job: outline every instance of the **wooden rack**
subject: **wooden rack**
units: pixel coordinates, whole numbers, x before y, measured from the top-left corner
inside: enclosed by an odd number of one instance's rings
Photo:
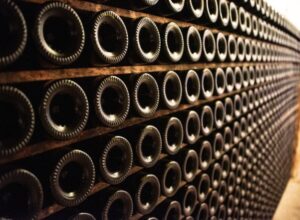
[[[265,65],[280,64],[288,67],[291,62],[215,62],[206,63],[202,62],[195,63],[159,64],[128,66],[108,66],[81,68],[47,69],[39,70],[28,70],[8,71],[0,72],[0,84],[18,84],[32,82],[71,78],[71,79],[109,75],[138,74],[146,73],[165,72],[171,70],[177,71],[200,70],[206,68],[215,69],[213,68],[242,67]],[[119,127],[113,128],[101,126],[85,130],[73,139],[61,141],[48,139],[25,147],[15,154],[0,159],[0,165],[6,165],[15,161],[28,158],[57,149],[59,149],[73,144],[133,126],[186,110],[194,108],[198,108],[206,104],[210,104],[216,101],[236,94],[263,86],[269,84],[266,82],[221,95],[212,97],[204,100],[199,100],[193,104],[181,104],[176,110],[163,109],[159,109],[152,117],[148,118],[135,117],[129,118]],[[199,31],[203,31],[208,28],[215,34],[222,32],[225,36],[232,35],[236,37],[242,36],[246,39],[255,40],[258,42],[264,42],[292,50],[299,53],[299,50],[269,41],[262,40],[242,33],[236,34],[232,30],[228,31],[221,28],[215,28],[211,26],[176,20],[146,13],[129,10],[86,1],[74,0],[59,0],[67,3],[75,9],[83,11],[94,12],[94,13],[105,10],[112,10],[122,17],[132,19],[137,19],[143,17],[148,17],[158,24],[166,24],[170,22],[175,22],[182,28],[186,28],[194,25]],[[38,219],[46,218],[66,208],[56,203],[43,209],[38,215]],[[94,185],[90,195],[94,194],[110,186],[108,183],[101,181]],[[132,175],[144,169],[143,167],[137,166],[133,166],[128,175]],[[24,2],[36,4],[43,4],[49,0],[20,0]],[[142,215],[137,213],[131,218],[134,220],[139,219]],[[166,200],[165,196],[159,197],[159,204]],[[296,110],[292,109],[285,114],[285,118]],[[167,154],[161,153],[160,160],[169,156]],[[182,180],[179,187],[182,187],[188,183]],[[189,145],[183,144],[181,150]],[[197,175],[202,174],[199,169]],[[231,123],[225,123],[224,127]],[[245,115],[243,113],[239,118]],[[240,141],[244,140],[245,136]],[[299,65],[300,59],[297,63]]]

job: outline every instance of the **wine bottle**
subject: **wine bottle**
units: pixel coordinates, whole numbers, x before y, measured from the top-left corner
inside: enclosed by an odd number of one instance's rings
[[[210,175],[212,188],[215,189],[217,189],[219,186],[222,176],[222,171],[221,167],[219,163],[214,163],[213,165],[209,167],[208,171]]]
[[[124,1],[116,0],[104,0],[105,3],[118,7],[122,7],[127,8],[131,10],[135,10],[140,11],[148,9],[152,9],[150,8],[153,7],[160,1],[158,0],[133,0],[135,1],[128,0]],[[100,2],[101,3],[104,1],[102,0],[100,0]],[[99,1],[99,0],[95,0],[98,1]]]
[[[179,15],[182,16],[182,14],[184,14],[184,19],[187,20],[195,20],[201,18],[204,12],[204,7],[205,5],[204,0],[185,0],[185,6],[183,10],[183,11],[184,12]]]
[[[226,127],[225,127],[223,135],[224,139],[224,148],[226,152],[230,149],[232,148],[233,140],[233,136],[232,129],[228,126]]]
[[[226,206],[223,204],[221,204],[218,209],[216,216],[216,219],[221,220],[225,220],[227,216]]]
[[[145,117],[150,117],[154,115],[158,107],[159,103],[159,99],[160,95],[159,91],[159,87],[154,77],[147,73],[145,73],[134,78],[134,85],[132,89],[133,90],[132,95],[132,99],[133,105],[135,108],[135,110],[140,116]]]
[[[219,133],[214,134],[213,139],[213,151],[214,157],[215,159],[219,159],[222,155],[224,151],[224,139],[222,134],[218,132]]]
[[[201,128],[201,133],[205,136],[207,136],[212,132],[214,121],[213,111],[212,111],[211,107],[207,106],[203,106],[205,107],[202,107],[200,116]]]
[[[243,80],[242,84],[244,88],[247,88],[249,84],[250,76],[249,70],[247,66],[246,68],[245,65],[242,69]]]
[[[213,150],[211,145],[209,141],[203,141],[199,150],[199,157],[200,169],[202,170],[206,170],[208,168],[212,161],[213,154]]]
[[[185,4],[185,0],[177,0],[179,1],[173,0],[160,0],[156,5],[153,10],[151,9],[149,9],[150,12],[154,11],[154,12],[159,14],[165,17],[170,16],[172,15],[181,13],[183,11]]]
[[[14,1],[10,0],[4,0],[0,2],[0,18],[3,22],[1,26],[1,37],[0,46],[1,50],[0,59],[0,68],[5,67],[13,63],[20,58],[26,48],[28,33],[26,21],[22,12],[19,7]]]
[[[185,139],[188,144],[193,144],[197,142],[200,137],[200,132],[201,128],[200,122],[200,118],[197,112],[192,110],[185,114],[184,118],[183,116],[184,126]]]
[[[64,79],[66,80],[60,80],[46,86],[46,90],[40,104],[40,116],[42,124],[46,132],[51,136],[57,139],[69,139],[74,137],[78,135],[86,126],[89,115],[89,105],[87,97],[84,91],[79,84],[71,80]]]
[[[205,0],[205,6],[204,13],[205,17],[211,25],[212,22],[212,24],[217,22],[219,14],[219,9],[217,0]]]
[[[135,146],[135,151],[137,159],[137,162],[144,167],[148,168],[153,166],[158,162],[162,148],[162,139],[161,135],[159,131],[156,127],[151,125],[147,125],[140,130],[139,133]]]
[[[160,204],[154,212],[158,219],[164,220],[173,219],[180,219],[182,215],[182,211],[181,206],[179,202],[175,200],[170,200],[168,199],[161,204]],[[164,210],[163,212],[160,210]]]
[[[214,91],[214,85],[215,83],[213,75],[210,69],[205,68],[202,72],[201,81],[201,93],[203,98],[207,99],[211,97],[213,95]]]
[[[250,66],[249,69],[249,85],[251,86],[255,85],[256,79],[256,74],[255,70],[253,66]]]
[[[227,27],[229,23],[230,18],[229,7],[229,3],[225,0],[220,0],[219,3],[219,15],[221,22],[221,23],[223,27]]]
[[[227,198],[227,192],[228,194],[227,189],[227,185],[225,181],[223,180],[222,180],[219,185],[218,189],[219,199],[220,204],[223,204],[225,200],[226,196]]]
[[[32,173],[27,170],[21,169],[16,169],[0,174],[0,217],[7,219],[36,219],[40,210],[42,209],[43,201],[43,189],[41,184],[38,178]]]
[[[196,151],[191,149],[187,150],[183,150],[182,152],[180,152],[179,158],[179,162],[181,166],[183,179],[188,182],[190,182],[194,180],[198,172],[199,162],[198,155]]]
[[[240,95],[239,96],[238,94],[234,96],[234,101],[233,99],[234,107],[234,116],[237,118],[241,116],[242,112],[242,103]]]
[[[231,98],[230,97],[226,97],[224,102],[225,114],[225,120],[227,123],[232,121],[233,120],[234,110],[233,102]]]
[[[251,41],[249,39],[245,39],[245,58],[247,62],[250,62],[252,58],[252,48]]]
[[[20,90],[14,87],[10,86],[6,86],[2,85],[4,86],[0,86],[0,135],[0,157],[2,157],[14,154],[19,151],[28,144],[33,134],[35,126],[35,117],[34,110],[30,101],[24,93]]]
[[[69,220],[96,220],[96,218],[91,214],[82,212],[80,213],[79,213],[71,217]]]
[[[225,61],[227,57],[227,52],[228,54],[227,49],[227,41],[224,34],[221,32],[220,31],[217,35],[216,39],[217,55],[220,62],[224,62]]]
[[[35,21],[33,33],[34,39],[37,49],[41,55],[43,57],[49,62],[55,65],[68,65],[75,62],[80,56],[84,48],[85,42],[85,34],[83,25],[81,20],[79,16],[75,10],[67,4],[60,2],[50,2],[43,4],[39,11]]]
[[[176,23],[173,22],[167,23],[161,31],[162,41],[162,48],[163,52],[161,55],[161,60],[174,63],[179,62],[183,56],[184,52],[184,38],[182,32],[180,28]],[[171,0],[166,0],[169,1],[173,1]]]
[[[130,4],[133,6],[131,7],[137,10],[144,10],[151,7],[155,6],[159,1],[160,0],[139,0],[135,1],[129,1],[129,2],[134,4]]]
[[[240,121],[241,129],[241,137],[244,138],[247,136],[248,132],[248,126],[247,121],[245,117],[242,117]]]
[[[193,26],[191,26],[185,30],[185,50],[188,61],[193,62],[198,62],[201,56],[202,52],[202,42],[200,34],[197,28]]]
[[[222,157],[221,163],[222,175],[222,179],[226,179],[228,177],[230,170],[231,166],[230,168],[230,159],[228,155],[226,154],[225,153]]]
[[[238,150],[235,148],[234,147],[231,151],[230,156],[231,165],[231,169],[232,171],[236,170],[236,168],[238,164],[238,160],[239,154]]]
[[[198,198],[201,204],[203,202],[207,199],[208,194],[210,190],[211,184],[210,178],[207,173],[202,173],[201,175],[197,177],[195,184],[197,189],[198,197]]]
[[[211,30],[210,29],[206,29],[203,33],[202,40],[203,38],[203,50],[206,61],[211,62],[215,59],[216,52],[216,42],[215,37]],[[209,0],[205,0],[207,1]],[[215,0],[211,0],[213,1]]]
[[[255,103],[254,99],[254,95],[253,90],[249,90],[247,94],[249,99],[248,106],[250,111],[252,111],[254,108],[254,101]]]
[[[165,74],[161,77],[163,78],[161,84],[161,101],[163,105],[170,109],[176,109],[180,105],[182,97],[182,86],[181,81],[177,73],[173,71],[170,71]]]
[[[77,205],[83,202],[88,196],[91,191],[95,181],[95,167],[93,162],[90,156],[84,152],[80,150],[72,150],[66,153],[55,162],[50,175],[50,181],[49,183],[52,195],[57,202],[62,205],[68,207]]]
[[[258,36],[258,24],[257,17],[254,15],[252,15],[252,32],[255,38],[256,37]]]
[[[200,79],[196,71],[192,70],[189,70],[182,81],[183,87],[183,91],[185,98],[186,102],[190,104],[196,103],[200,97],[201,89]]]
[[[218,95],[223,95],[225,91],[226,85],[226,78],[224,70],[221,68],[217,68],[215,72],[215,87],[214,85],[215,89],[215,94]]]
[[[225,73],[226,82],[225,83],[227,92],[229,92],[229,93],[233,91],[235,87],[235,79],[233,69],[231,67],[227,67]]]
[[[230,18],[230,24],[231,28],[235,30],[237,29],[239,24],[238,11],[236,4],[234,2],[230,2],[229,6]]]
[[[99,157],[99,170],[103,179],[110,184],[116,185],[122,182],[126,179],[128,175],[133,163],[133,156],[132,147],[130,143],[126,138],[119,136],[113,136],[101,150]]]
[[[144,17],[139,19],[135,22],[132,32],[132,44],[134,49],[134,53],[131,53],[130,61],[133,63],[140,63],[138,62],[147,63],[152,63],[156,61],[160,54],[161,48],[161,42],[159,30],[156,24],[148,17]]]
[[[248,112],[249,100],[249,98],[246,92],[242,92],[241,96],[242,112],[244,114]]]
[[[240,123],[237,121],[235,121],[233,125],[233,130],[232,128],[233,132],[233,139],[235,144],[239,142],[241,138],[241,130]]]
[[[245,51],[246,53],[245,47],[245,43],[243,38],[242,37],[238,37],[237,40],[237,51],[238,55],[237,56],[239,61],[242,62],[244,61],[245,57]]]
[[[210,215],[209,213],[209,209],[207,204],[205,203],[199,203],[196,207],[196,209],[193,214],[194,219],[197,220],[208,220]]]
[[[184,133],[183,126],[180,120],[176,117],[170,117],[172,118],[168,118],[165,122],[163,122],[162,134],[163,144],[163,150],[167,153],[171,155],[174,155],[178,153],[178,152],[181,148],[183,143]]]
[[[113,188],[108,191],[106,195],[105,193],[105,198],[101,198],[102,204],[104,201],[104,205],[101,210],[101,214],[98,219],[108,220],[113,219],[124,219],[129,220],[132,215],[133,211],[133,201],[131,195],[126,191]]]
[[[227,208],[227,212],[228,216],[231,216],[233,212],[234,208],[234,196],[230,194],[226,199],[226,202],[225,203]]]
[[[238,53],[238,51],[236,39],[233,35],[230,34],[228,37],[227,41],[228,43],[228,57],[231,62],[233,62],[237,59]],[[232,3],[231,1],[230,5]]]
[[[223,126],[225,119],[225,108],[222,102],[220,101],[216,101],[214,104],[214,123],[217,129],[221,128]]]
[[[142,172],[130,177],[126,180],[125,187],[132,196],[135,206],[137,212],[144,215],[151,213],[153,211],[157,204],[160,196],[161,191],[159,179],[154,175],[149,173]]]
[[[245,13],[246,13],[244,8],[241,6],[240,8],[239,6],[238,13],[239,19],[238,17],[239,23],[239,28],[241,32],[245,32],[246,30],[246,20]]]
[[[155,169],[155,170],[160,181],[161,188],[162,194],[163,194],[167,197],[171,197],[175,195],[179,188],[182,176],[181,169],[179,165],[176,161],[171,161],[163,160]]]
[[[185,216],[191,216],[196,207],[197,201],[197,191],[194,185],[187,185],[185,186],[179,190],[176,196],[176,197],[178,200],[180,202],[182,211]]]
[[[208,198],[208,204],[210,215],[215,215],[220,204],[219,201],[219,195],[217,191],[213,190],[209,193]]]
[[[92,42],[93,48],[98,59],[102,62],[110,64],[116,64],[122,61],[125,57],[127,53],[129,44],[129,38],[127,29],[122,19],[119,15],[112,11],[102,11],[95,16],[94,21],[92,25],[91,42]]]
[[[128,115],[130,106],[130,96],[126,85],[123,80],[116,76],[110,76],[101,80],[97,84],[96,93],[94,101],[94,105],[97,118],[105,125],[110,127],[114,127],[118,126],[123,123],[126,119]]]

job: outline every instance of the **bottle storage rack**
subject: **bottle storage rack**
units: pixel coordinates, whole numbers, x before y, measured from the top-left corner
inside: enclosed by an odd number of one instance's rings
[[[286,185],[291,169],[298,111],[298,90],[300,63],[300,32],[263,0],[252,1],[214,0],[176,1],[175,8],[185,1],[182,11],[174,13],[167,0],[149,1],[120,0],[96,1],[64,0],[56,1],[34,0],[0,0],[0,19],[4,17],[4,36],[0,41],[0,76],[0,153],[0,217],[16,219],[234,219],[271,219]],[[146,34],[135,35],[144,18],[148,19]],[[199,15],[193,14],[190,7],[199,4]],[[96,22],[102,15],[99,31],[93,29]],[[23,15],[24,23],[13,26]],[[149,19],[157,29],[149,29]],[[117,61],[113,60],[118,54],[124,55]],[[127,38],[122,31],[126,27]],[[236,15],[237,26],[233,23]],[[127,40],[127,50],[123,43]],[[93,40],[96,34],[96,47]],[[145,55],[139,55],[144,50]]]

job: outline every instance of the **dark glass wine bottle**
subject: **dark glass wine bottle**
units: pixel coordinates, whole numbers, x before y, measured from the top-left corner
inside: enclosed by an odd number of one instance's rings
[[[67,4],[60,2],[50,2],[43,4],[39,11],[35,21],[34,28],[34,39],[37,49],[42,56],[49,62],[56,65],[68,65],[76,61],[80,56],[83,50],[85,43],[85,34],[83,25],[81,20],[79,16],[75,10]]]
[[[126,179],[132,166],[133,162],[133,156],[132,147],[130,143],[126,138],[119,136],[113,136],[103,148],[99,156],[99,168],[101,175],[104,180],[110,184],[118,184]]]
[[[148,17],[144,17],[139,19],[134,23],[132,30],[132,40],[131,42],[134,50],[131,51],[130,56],[130,62],[135,64],[136,63],[145,63],[149,64],[155,62],[159,56],[161,51],[161,42],[160,33],[158,28],[155,22],[154,22]]]
[[[94,184],[96,175],[95,168],[94,164],[90,156],[86,153],[80,150],[71,150],[61,156],[62,157],[58,156],[58,159],[53,162],[54,165],[51,169],[51,173],[49,179],[49,183],[52,195],[57,202],[62,205],[68,207],[77,205],[83,202],[88,196],[91,191]]]
[[[14,87],[10,86],[0,86],[0,144],[0,157],[11,155],[22,149],[22,148],[28,144],[33,134],[35,126],[35,117],[34,110],[30,101],[24,93],[20,90]]]
[[[17,169],[6,172],[0,175],[0,217],[7,219],[36,219],[40,210],[42,209],[43,201],[43,191],[42,186],[40,182],[36,176],[27,170],[21,169]]]
[[[100,122],[109,127],[114,127],[118,126],[123,123],[126,119],[128,115],[130,106],[130,97],[129,92],[126,85],[123,80],[116,76],[111,76],[101,79],[97,83],[96,93],[94,101],[94,106],[96,115]]]
[[[129,38],[127,29],[123,20],[119,15],[112,11],[102,11],[96,15],[94,21],[92,25],[91,40],[96,56],[95,63],[97,63],[97,58],[99,59],[99,63],[103,63],[114,64],[121,62],[125,57],[127,53],[129,44]]]
[[[13,63],[22,55],[25,49],[27,43],[27,39],[28,33],[26,21],[22,12],[18,6],[14,1],[10,0],[4,0],[0,2],[0,19],[1,23],[0,24],[1,28],[0,45],[0,68],[4,67]]]
[[[65,80],[57,81],[47,86],[46,90],[40,104],[40,116],[42,124],[47,133],[51,136],[57,139],[69,139],[74,137],[78,135],[85,127],[87,123],[89,115],[89,103],[86,95],[84,91],[79,84],[71,80]]]

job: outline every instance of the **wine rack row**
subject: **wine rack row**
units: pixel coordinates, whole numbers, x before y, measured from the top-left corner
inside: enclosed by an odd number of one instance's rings
[[[288,180],[292,161],[298,111],[298,89],[300,65],[300,32],[264,1],[190,0],[169,1],[157,0],[124,1],[114,0],[81,1],[75,0],[48,1],[42,0],[0,0],[0,26],[4,31],[0,41],[0,93],[0,218],[21,219],[152,219],[271,219]]]
[[[227,59],[231,61],[239,60],[268,61],[274,59],[287,61],[290,59],[297,60],[298,45],[295,39],[277,29],[273,30],[266,25],[255,25],[258,29],[253,29],[254,38],[222,32],[218,30],[198,26],[192,23],[185,23],[181,25],[175,20],[168,20],[158,27],[148,14],[142,14],[133,21],[127,21],[128,29],[120,16],[111,10],[115,8],[103,8],[101,13],[89,15],[83,14],[81,19],[75,10],[65,3],[54,2],[40,7],[24,6],[24,14],[19,8],[15,11],[13,5],[4,3],[3,7],[15,15],[20,33],[15,30],[14,34],[18,34],[20,39],[15,40],[13,45],[6,45],[6,52],[1,60],[1,66],[5,66],[14,62],[25,53],[19,64],[20,68],[32,68],[75,65],[73,66],[84,67],[92,65],[115,64],[123,61],[128,51],[128,58],[122,63],[129,64],[154,63],[157,59],[159,63],[175,63],[181,60],[187,62],[198,62],[201,57],[205,57],[202,61],[209,61],[218,60],[222,62]],[[66,18],[72,27],[74,34],[66,40],[68,36],[59,35],[68,24],[57,23],[47,17],[55,10],[65,11],[64,16],[56,11],[55,17],[62,19]],[[237,21],[233,22],[230,15],[230,21],[236,24],[240,28],[242,33],[245,19],[241,18],[241,14],[245,13],[242,6],[238,9],[234,6]],[[55,36],[66,42],[58,45]],[[210,14],[209,7],[218,9],[218,5],[207,7],[207,14]],[[208,5],[216,3],[218,1],[206,1]],[[26,27],[26,20],[29,20],[30,28]],[[41,29],[50,32],[50,37]],[[91,9],[94,4],[88,5]],[[32,19],[32,14],[37,15]],[[105,26],[108,22],[111,26]],[[249,29],[252,30],[251,22]],[[270,40],[268,44],[265,40]],[[82,54],[83,59],[79,59]],[[30,18],[26,17],[27,13]],[[99,29],[100,25],[104,26]],[[72,1],[70,3],[77,3]],[[261,40],[254,40],[256,38]]]

